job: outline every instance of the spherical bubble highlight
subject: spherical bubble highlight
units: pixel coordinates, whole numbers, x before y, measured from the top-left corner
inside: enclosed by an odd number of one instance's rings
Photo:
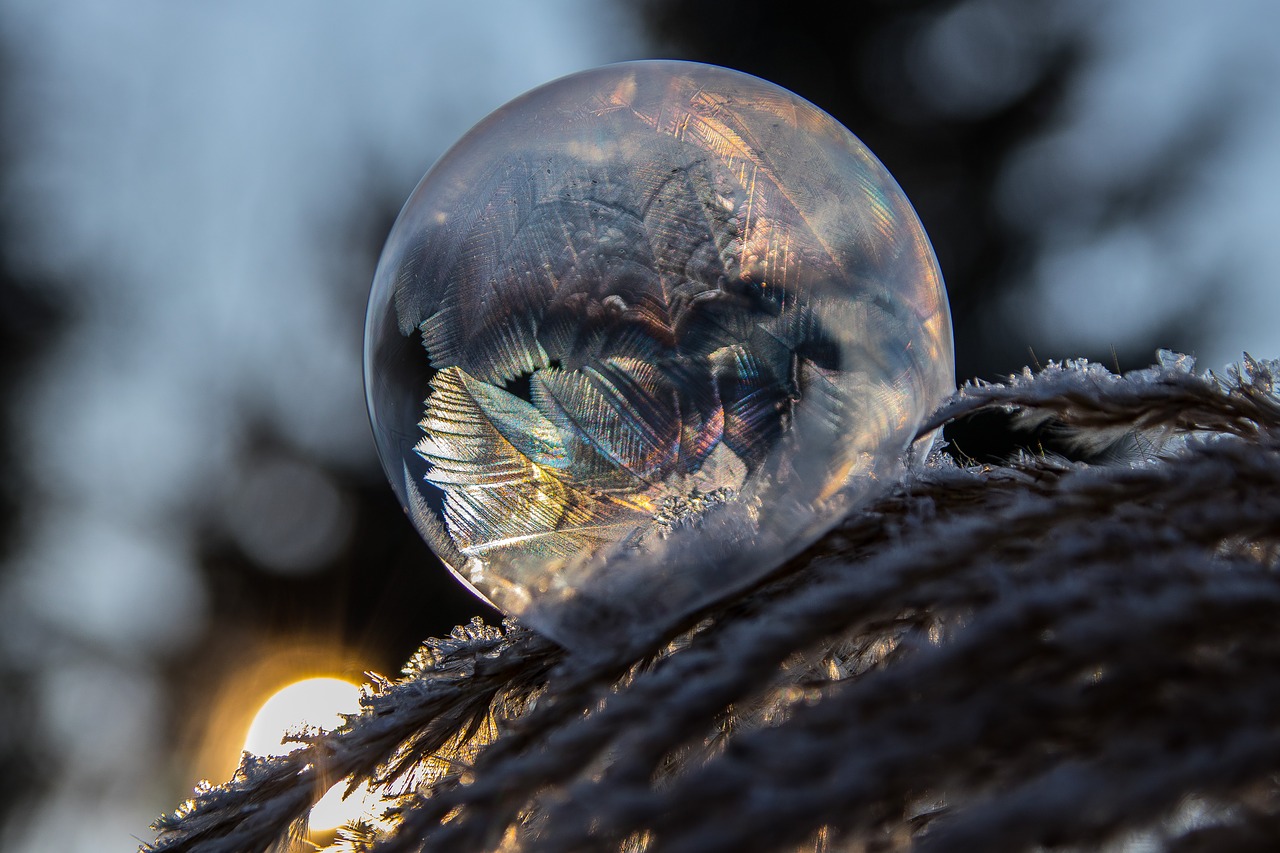
[[[665,622],[763,574],[814,540],[896,469],[923,419],[954,387],[952,338],[945,291],[931,247],[906,197],[878,160],[844,127],[800,97],[756,77],[703,64],[662,61],[618,64],[575,74],[531,91],[493,113],[462,138],[422,179],[392,229],[375,275],[366,324],[366,389],[378,450],[393,487],[420,533],[453,571],[490,601],[574,648]]]

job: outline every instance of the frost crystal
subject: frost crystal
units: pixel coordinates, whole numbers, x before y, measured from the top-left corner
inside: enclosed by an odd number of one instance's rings
[[[950,316],[933,252],[909,203],[887,172],[855,137],[812,105],[773,84],[725,69],[677,61],[612,65],[559,80],[517,99],[481,122],[433,167],[411,197],[388,239],[371,293],[366,336],[366,379],[373,423],[384,467],[419,530],[454,571],[500,607],[573,644],[565,602],[608,602],[628,622],[677,613],[764,572],[820,535],[897,464],[921,420],[954,387]]]

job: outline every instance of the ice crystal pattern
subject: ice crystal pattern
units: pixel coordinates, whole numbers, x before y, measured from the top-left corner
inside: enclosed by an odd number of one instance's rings
[[[888,172],[852,134],[816,107],[773,84],[725,68],[666,61],[612,65],[562,78],[518,98],[483,120],[439,160],[414,191],[393,227],[375,276],[366,327],[366,386],[378,450],[394,488],[417,528],[452,570],[499,606],[555,634],[564,626],[557,609],[569,601],[607,603],[638,618],[685,608],[757,576],[822,533],[899,460],[922,419],[954,386],[950,320],[937,263],[913,209]]]

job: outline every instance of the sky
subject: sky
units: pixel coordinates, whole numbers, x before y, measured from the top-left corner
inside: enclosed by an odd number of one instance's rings
[[[1043,344],[1056,350],[1104,349],[1183,310],[1213,319],[1201,329],[1203,345],[1196,352],[1201,368],[1219,369],[1240,359],[1243,350],[1263,358],[1280,355],[1280,291],[1275,282],[1280,244],[1274,237],[1280,222],[1280,96],[1280,54],[1274,48],[1274,34],[1280,30],[1280,9],[1264,0],[1236,0],[1208,5],[1190,0],[1058,3],[1062,24],[1085,32],[1088,52],[1082,73],[1067,94],[1067,107],[1051,129],[1009,162],[999,181],[1004,213],[1010,221],[1034,221],[1049,238],[1034,271],[1031,291],[1017,297],[1017,309],[1035,314]],[[1135,198],[1133,215],[1116,220],[1097,200],[1123,191],[1140,177],[1165,168],[1164,154],[1171,150],[1197,150],[1193,163],[1162,174],[1166,194],[1149,211]]]
[[[156,814],[175,806],[173,780],[155,775],[166,751],[161,663],[194,639],[203,623],[207,595],[194,562],[190,525],[210,506],[228,506],[227,526],[286,572],[313,559],[342,518],[322,470],[287,465],[246,474],[235,460],[254,422],[264,420],[328,465],[372,466],[373,454],[360,380],[360,347],[369,269],[360,205],[372,198],[405,198],[430,163],[474,122],[522,91],[571,71],[644,54],[643,40],[626,14],[596,0],[497,0],[460,4],[289,2],[182,3],[141,0],[124,5],[82,0],[0,0],[0,37],[14,84],[6,122],[18,168],[3,203],[23,212],[7,248],[18,267],[50,282],[73,311],[74,327],[24,385],[21,450],[37,492],[14,564],[0,582],[0,653],[36,674],[42,750],[65,771],[48,801],[0,834],[6,851],[132,851]],[[1045,348],[1100,347],[1206,299],[1224,308],[1197,354],[1203,367],[1219,368],[1245,351],[1280,357],[1280,289],[1271,281],[1280,264],[1280,53],[1274,50],[1277,14],[1269,0],[1166,0],[1157,16],[1149,0],[1061,1],[1057,24],[1084,32],[1091,56],[1059,119],[1000,175],[1004,216],[1039,223],[1047,237],[1029,288],[1012,307],[1036,315]],[[1208,123],[1214,140],[1160,211],[1111,222],[1090,200],[1124,185],[1170,143]],[[955,40],[985,27],[984,8],[1002,0],[975,0],[938,24],[932,47],[954,70],[992,79],[1001,72],[956,48]],[[297,507],[288,549],[255,528],[254,500]],[[1007,62],[1017,62],[1015,32],[1004,40]]]
[[[29,380],[21,402],[29,420],[22,441],[42,498],[0,596],[0,646],[36,672],[48,758],[70,769],[48,802],[0,843],[5,850],[133,851],[152,819],[177,804],[168,779],[157,779],[165,709],[158,666],[200,633],[206,594],[193,560],[190,526],[207,501],[260,494],[301,507],[294,541],[326,536],[326,482],[316,469],[255,472],[246,484],[233,463],[253,417],[266,422],[327,464],[372,465],[373,451],[361,387],[360,352],[369,270],[353,252],[368,231],[353,219],[371,192],[403,199],[442,150],[491,110],[528,88],[575,70],[633,56],[635,40],[624,16],[593,0],[451,4],[296,2],[173,3],[9,0],[2,5],[4,47],[16,69],[10,127],[19,128],[17,177],[6,202],[24,210],[12,250],[21,267],[52,282],[75,316],[75,328]],[[252,513],[238,521],[252,548]],[[275,555],[284,570],[299,554]]]

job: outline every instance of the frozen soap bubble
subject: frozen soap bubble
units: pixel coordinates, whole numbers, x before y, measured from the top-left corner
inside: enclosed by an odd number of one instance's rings
[[[890,175],[859,140],[815,106],[778,86],[739,72],[691,62],[620,63],[572,75],[526,93],[484,119],[439,160],[415,189],[391,231],[375,275],[366,325],[366,389],[378,450],[393,487],[420,533],[452,571],[500,608],[576,649],[656,627],[760,576],[817,538],[897,467],[923,418],[955,387],[949,310],[935,257],[912,207]]]

